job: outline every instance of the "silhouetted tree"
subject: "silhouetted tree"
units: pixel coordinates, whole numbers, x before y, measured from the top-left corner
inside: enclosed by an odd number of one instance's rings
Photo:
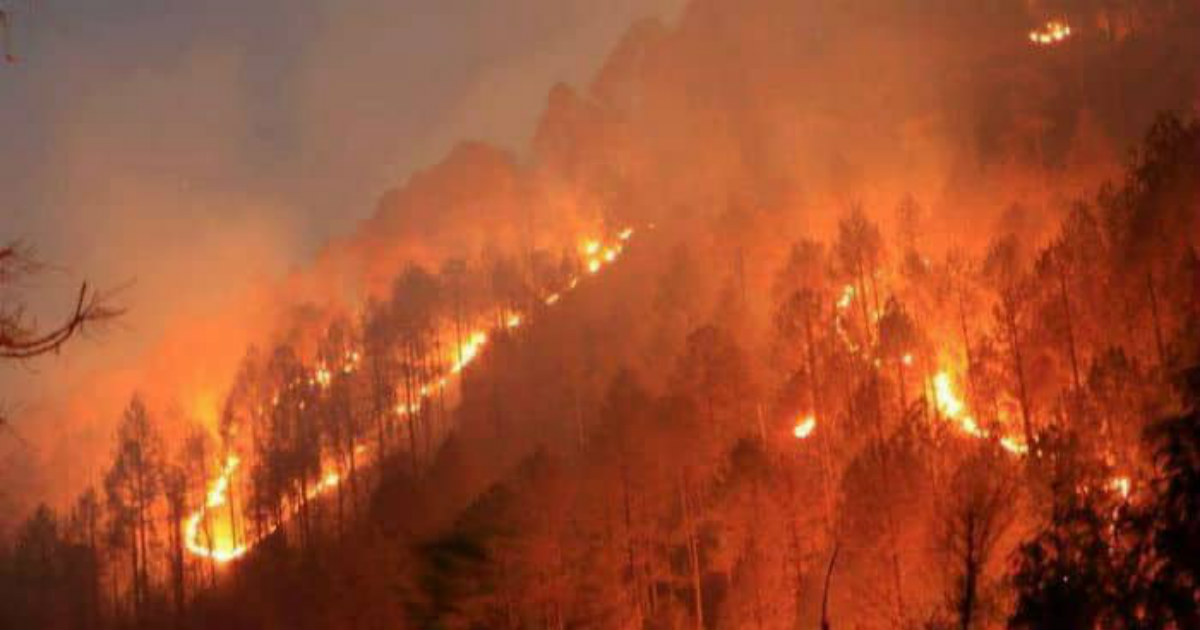
[[[117,549],[124,549],[129,553],[131,586],[130,595],[135,620],[141,623],[149,598],[151,552],[157,529],[155,525],[155,508],[161,493],[165,459],[161,436],[141,398],[135,395],[126,409],[118,428],[116,450],[113,463],[105,477],[105,487],[108,507],[110,544]]]

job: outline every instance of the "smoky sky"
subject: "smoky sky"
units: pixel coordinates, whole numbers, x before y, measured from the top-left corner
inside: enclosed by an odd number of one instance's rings
[[[499,2],[456,0],[204,0],[0,0],[13,15],[13,41],[22,63],[0,69],[0,238],[24,240],[58,267],[33,287],[33,312],[48,324],[81,276],[107,286],[134,282],[121,296],[131,312],[114,331],[35,366],[0,371],[0,396],[22,389],[19,403],[37,404],[27,392],[57,387],[61,371],[118,369],[174,318],[204,318],[219,300],[244,286],[303,265],[328,238],[349,232],[388,187],[400,185],[413,170],[437,161],[458,141],[478,139],[517,151],[526,146],[550,88],[555,82],[586,83],[629,24],[645,16],[671,20],[682,0],[507,0]]]

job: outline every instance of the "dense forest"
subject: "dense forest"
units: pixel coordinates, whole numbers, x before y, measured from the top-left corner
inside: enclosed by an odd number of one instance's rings
[[[350,241],[331,247],[317,264],[344,270],[347,250],[362,268],[360,301],[298,301],[272,335],[247,348],[213,419],[129,395],[102,475],[70,505],[39,504],[0,536],[0,628],[420,628],[471,629],[1200,628],[1200,123],[1195,119],[1200,14],[1193,2],[1123,2],[808,3],[695,1],[676,25],[636,24],[585,95],[561,85],[552,92],[527,164],[472,144],[381,200],[379,212]],[[484,246],[433,262],[389,246],[388,234],[411,232],[427,211],[449,231],[481,206],[496,208],[485,222],[521,221],[523,209],[561,186],[584,191],[597,212],[560,230],[573,239]],[[869,74],[890,62],[850,64],[843,55],[863,40],[829,43],[821,32],[845,33],[861,24],[870,60],[920,41],[947,69],[939,94],[900,98],[905,114],[861,114],[886,102],[854,103],[828,121],[785,129],[787,118],[878,91]],[[871,147],[904,141],[895,130],[935,116],[953,166],[934,194],[922,169]],[[841,133],[852,148],[802,169],[806,133],[821,148]],[[1112,168],[1079,157],[1095,137],[1117,146]],[[862,76],[818,94],[827,64]],[[1045,15],[1067,15],[1075,29],[1026,32]],[[958,33],[985,25],[970,45]]]

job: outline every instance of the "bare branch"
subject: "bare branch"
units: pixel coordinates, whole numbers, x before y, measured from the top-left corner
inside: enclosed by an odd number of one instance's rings
[[[6,307],[0,300],[0,359],[18,360],[30,358],[57,351],[72,337],[85,333],[88,327],[115,319],[124,313],[125,309],[115,306],[112,299],[115,292],[102,292],[92,289],[86,282],[81,284],[72,311],[62,323],[49,331],[39,332],[35,327],[24,324],[24,304],[18,299],[16,305]],[[0,248],[0,289],[20,283],[21,279],[35,274],[45,269],[45,265],[38,261],[27,248],[18,241]]]

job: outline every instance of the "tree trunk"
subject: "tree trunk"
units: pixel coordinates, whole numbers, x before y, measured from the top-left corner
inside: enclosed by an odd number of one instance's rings
[[[1029,399],[1025,375],[1023,367],[1023,359],[1019,341],[1016,322],[1015,305],[1012,298],[1006,296],[1004,306],[1004,317],[1016,377],[1018,386],[1019,402],[1021,408],[1023,428],[1027,447],[1032,454],[1034,446],[1034,438],[1031,403]]]
[[[627,569],[636,606],[639,619],[644,619],[645,615],[642,606],[637,568],[638,564],[635,548],[635,535],[633,529],[633,519],[631,489],[628,466],[625,454],[624,440],[622,439],[620,464],[622,487],[622,495],[624,510],[624,521],[626,537]]]
[[[406,344],[405,353],[405,394],[407,409],[406,421],[410,445],[410,458],[414,479],[419,476],[418,445],[415,426],[418,416],[416,390],[415,359],[415,353],[411,344]]]
[[[698,543],[696,539],[695,525],[688,493],[686,473],[680,481],[680,501],[683,515],[691,577],[693,596],[695,626],[696,630],[704,630],[705,625],[704,620],[702,586],[699,559]]]
[[[130,546],[131,556],[131,576],[133,613],[134,619],[136,624],[140,625],[142,613],[141,604],[140,585],[137,536],[136,529],[135,530],[133,540]]]
[[[806,303],[804,311],[804,326],[806,353],[809,375],[810,402],[813,414],[818,423],[825,422],[823,414],[823,406],[817,374],[817,363],[812,321],[812,315],[810,305]],[[823,503],[825,511],[825,520],[827,529],[832,529],[833,508],[832,475],[831,469],[828,425],[821,432],[821,444],[820,453],[822,473],[822,485]]]
[[[864,334],[866,337],[866,345],[871,345],[873,337],[867,302],[867,294],[863,266],[860,259],[856,265],[856,271],[857,273],[856,282],[858,294],[857,296],[864,325]]]
[[[967,363],[966,374],[968,390],[968,402],[975,405],[979,405],[978,393],[975,381],[975,367],[971,341],[965,311],[965,302],[961,287],[959,287],[958,294],[958,305],[960,324],[963,340],[965,356]]]
[[[891,546],[891,559],[898,620],[902,622],[905,615],[905,606],[903,596],[903,589],[898,547],[899,541],[898,530],[893,507],[890,502],[885,505],[885,515]],[[887,452],[883,427],[883,400],[880,385],[880,376],[876,374],[871,374],[875,396],[875,412],[877,439],[880,458],[880,468],[883,486],[890,492],[892,487],[889,458]]]
[[[835,542],[834,546],[826,572],[824,582],[821,607],[821,630],[830,630],[831,627],[828,616],[828,611],[829,595],[831,588],[831,581],[840,549],[840,542]]]
[[[1070,303],[1068,287],[1066,279],[1065,265],[1059,261],[1058,267],[1061,298],[1063,305],[1067,328],[1067,337],[1069,349],[1069,356],[1072,368],[1073,384],[1077,395],[1082,394],[1082,386],[1077,348],[1075,339],[1073,318]]]
[[[1157,295],[1152,270],[1148,269],[1146,273],[1146,282],[1151,310],[1154,332],[1157,352],[1159,359],[1160,369],[1165,371],[1167,366],[1167,361],[1166,350],[1158,305]]]
[[[973,619],[976,599],[976,593],[980,568],[976,544],[979,539],[976,533],[976,520],[973,514],[969,514],[967,518],[965,537],[963,587],[959,602],[960,630],[969,630]]]

